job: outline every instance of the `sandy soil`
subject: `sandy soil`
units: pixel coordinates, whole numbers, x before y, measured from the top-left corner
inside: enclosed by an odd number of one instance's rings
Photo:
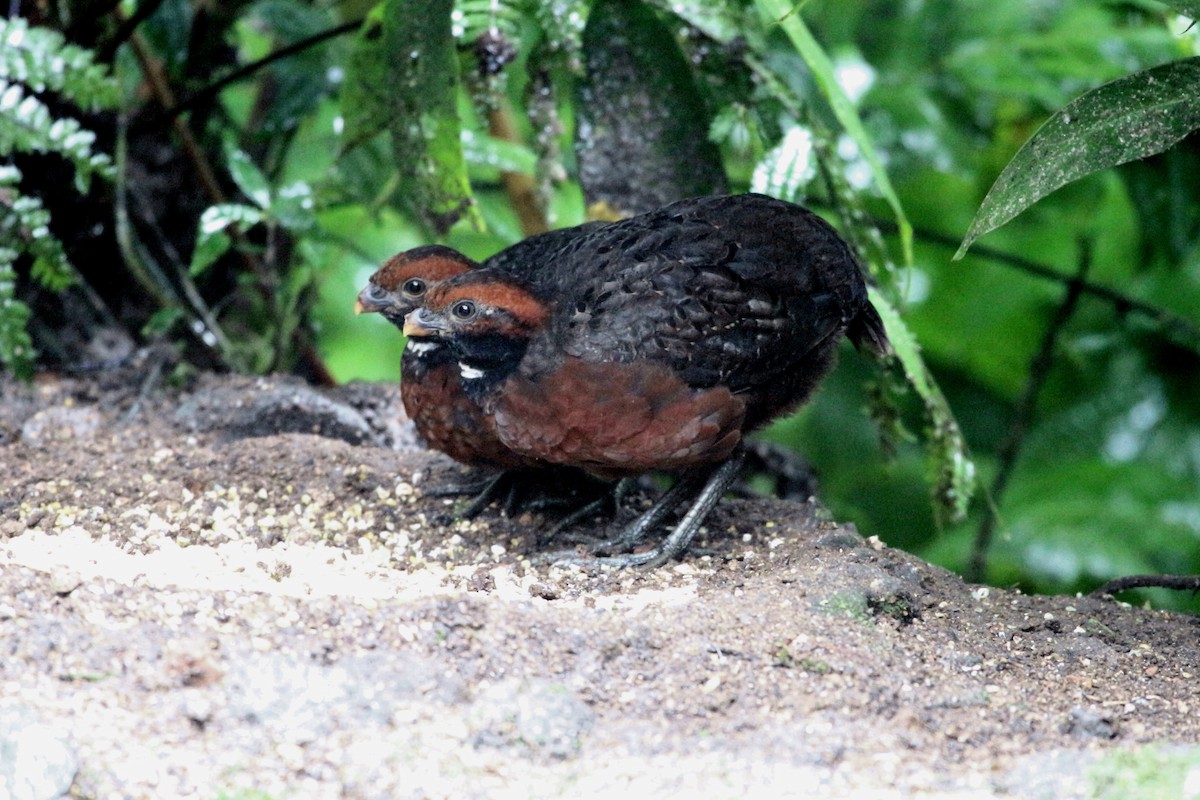
[[[463,477],[451,462],[415,447],[393,387],[359,385],[322,393],[290,380],[202,377],[184,390],[164,389],[133,368],[88,378],[44,378],[32,387],[0,384],[0,797],[57,797],[591,797],[634,792],[656,797],[1200,797],[1200,623],[1194,618],[1088,598],[1036,597],[977,586],[831,521],[817,503],[726,499],[709,521],[697,554],[655,572],[552,565],[539,560],[553,515],[485,513],[472,522],[454,520],[455,502],[423,491]],[[629,519],[644,498],[634,498],[622,510]]]

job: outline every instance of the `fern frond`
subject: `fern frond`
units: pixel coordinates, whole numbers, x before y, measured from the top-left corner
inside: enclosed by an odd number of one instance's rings
[[[456,0],[452,14],[452,29],[459,46],[471,46],[484,34],[497,33],[514,42],[519,39],[519,30],[523,12],[523,0]]]
[[[64,37],[56,31],[42,28],[29,28],[26,20],[20,18],[0,19],[0,81],[24,84],[37,94],[49,90],[57,92],[81,107],[96,109],[117,107],[119,99],[119,85],[105,66],[96,64],[90,51],[65,43]]]
[[[50,215],[39,199],[21,194],[17,186],[21,176],[18,168],[0,166],[0,247],[30,254],[33,258],[32,277],[51,291],[60,291],[75,282],[77,274],[67,257],[60,242],[52,234],[49,229]]]
[[[79,191],[86,191],[92,176],[98,174],[110,179],[113,174],[112,161],[106,154],[93,152],[92,147],[95,141],[95,134],[83,128],[78,121],[70,118],[54,118],[47,106],[36,97],[27,94],[23,85],[0,80],[0,156],[6,156],[14,152],[55,152],[72,162],[76,169],[76,185]]]
[[[12,267],[19,253],[16,249],[0,245],[0,365],[24,380],[32,376],[34,351],[26,326],[31,315],[29,308],[15,297],[15,273]]]

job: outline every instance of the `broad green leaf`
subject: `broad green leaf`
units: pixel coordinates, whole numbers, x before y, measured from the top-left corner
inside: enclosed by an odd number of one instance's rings
[[[808,65],[816,82],[838,121],[858,147],[871,172],[875,184],[891,207],[899,229],[905,265],[912,263],[912,228],[870,136],[866,131],[855,107],[836,79],[832,63],[825,51],[815,39],[789,0],[756,0],[757,5],[766,22],[780,25],[792,41],[797,51]]]
[[[230,237],[222,229],[201,235],[197,239],[189,269],[189,276],[196,277],[202,275],[210,266],[228,251],[232,243]]]
[[[746,33],[746,25],[736,4],[710,0],[651,0],[659,7],[676,15],[702,31],[708,36],[716,41],[727,42]]]
[[[462,142],[464,155],[467,162],[473,165],[490,167],[498,170],[529,175],[533,175],[537,164],[537,156],[526,146],[465,129],[462,133]]]
[[[345,81],[341,99],[341,109],[344,116],[344,137],[342,145],[343,152],[354,151],[387,129],[389,109],[387,83],[388,60],[382,42],[386,5],[381,2],[373,7],[363,22],[347,60]]]
[[[315,204],[311,187],[306,182],[298,181],[276,189],[269,211],[271,218],[276,221],[284,228],[293,233],[301,233],[312,229],[316,223],[314,210]]]
[[[269,181],[244,151],[231,147],[226,154],[228,168],[233,179],[245,196],[262,209],[267,209],[271,203],[271,197]]]
[[[229,249],[232,242],[224,230],[233,224],[249,227],[262,221],[263,215],[259,209],[241,204],[222,204],[207,208],[201,216],[197,238],[188,274],[195,276],[200,275]]]
[[[351,55],[342,106],[347,117],[347,149],[356,146],[385,129],[390,133],[393,158],[400,180],[396,196],[416,217],[440,234],[465,215],[478,227],[478,214],[473,205],[460,138],[461,125],[457,113],[458,64],[451,27],[452,0],[383,0],[364,24]]]
[[[1162,0],[1164,5],[1175,10],[1181,14],[1194,20],[1200,20],[1200,3],[1195,0]]]
[[[167,335],[175,325],[186,318],[184,310],[178,306],[169,306],[156,310],[142,327],[142,335],[148,338],[155,338]]]
[[[892,345],[909,382],[915,389],[925,408],[929,457],[934,474],[932,478],[932,493],[935,506],[951,522],[958,522],[964,519],[976,488],[976,471],[957,423],[942,392],[928,371],[915,338],[894,307],[873,287],[869,297],[879,312]]]
[[[1165,151],[1200,125],[1200,56],[1169,63],[1113,81],[1083,95],[1053,115],[1014,156],[987,194],[955,257],[960,258],[977,238],[1002,225],[1051,192],[1085,175]]]
[[[330,69],[334,54],[341,52],[343,42],[336,40],[305,48],[267,67],[273,91],[268,95],[259,95],[257,99],[255,141],[265,140],[276,134],[296,128],[301,122],[331,90]],[[339,21],[331,6],[323,4],[305,4],[287,0],[256,0],[238,27],[243,49],[259,40],[268,46],[284,47],[295,45],[328,29]],[[259,54],[245,53],[246,63],[265,56],[264,52]]]

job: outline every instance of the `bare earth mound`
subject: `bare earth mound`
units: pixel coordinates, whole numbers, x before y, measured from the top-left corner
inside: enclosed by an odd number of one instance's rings
[[[829,521],[817,504],[724,500],[686,561],[652,572],[547,566],[536,538],[555,518],[532,513],[510,521],[491,509],[474,522],[453,522],[454,503],[421,491],[462,477],[449,461],[415,448],[391,386],[352,386],[324,394],[287,379],[203,378],[187,391],[151,390],[132,372],[85,380],[48,379],[33,388],[0,385],[0,797],[519,797],[645,795],[660,797],[1200,797],[1200,628],[1196,619],[1083,598],[1030,596],[980,587]]]

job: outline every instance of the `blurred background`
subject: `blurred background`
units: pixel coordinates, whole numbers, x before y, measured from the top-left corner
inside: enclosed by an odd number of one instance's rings
[[[812,463],[834,518],[974,578],[1044,592],[1088,591],[1109,578],[1135,573],[1200,573],[1200,138],[1193,133],[1159,154],[1071,181],[953,258],[989,190],[1015,154],[1054,113],[1101,84],[1200,54],[1200,34],[1175,4],[1089,0],[979,1],[586,0],[386,0],[382,3],[257,0],[65,1],[17,8],[0,33],[0,355],[6,370],[28,377],[39,371],[91,371],[165,347],[176,382],[201,369],[298,372],[317,382],[396,381],[403,338],[381,318],[353,316],[354,297],[380,263],[399,250],[438,240],[480,260],[535,231],[635,213],[684,195],[758,190],[810,206],[832,220],[861,252],[903,351],[901,362],[880,366],[849,351],[813,403],[764,434]],[[1153,592],[1125,599],[1196,609],[1193,598]],[[1200,126],[1200,89],[1163,113],[1178,112]],[[1129,112],[1152,123],[1152,108]]]

